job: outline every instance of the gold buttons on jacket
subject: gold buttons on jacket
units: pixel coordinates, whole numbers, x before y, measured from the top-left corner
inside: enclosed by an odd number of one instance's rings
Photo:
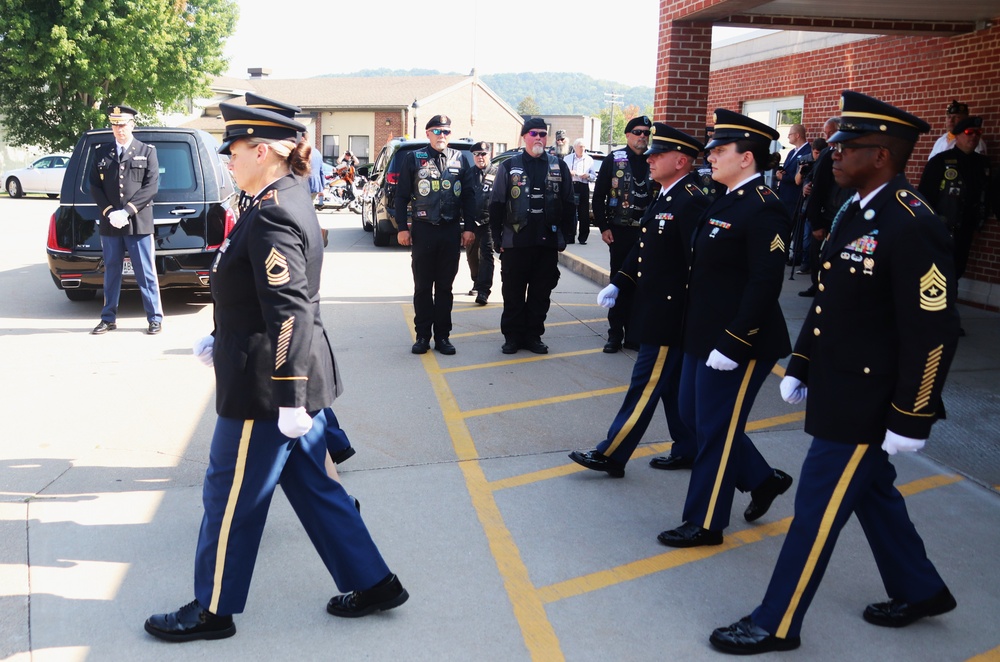
[[[823,268],[826,270],[832,269],[831,268],[832,266],[830,262],[828,261],[823,264]]]
[[[641,230],[642,234],[643,233],[647,232],[647,228],[645,227],[644,226]]]
[[[819,291],[824,291],[825,289],[825,287],[821,282],[818,286]]]
[[[642,263],[643,259],[642,257],[639,257],[638,260],[639,263]]]
[[[640,271],[638,272],[637,273],[637,277],[640,278],[641,278],[642,274],[642,272]]]
[[[871,371],[869,367],[865,367],[862,371],[866,374],[870,374]]]
[[[821,332],[819,328],[814,328],[813,332],[815,336],[820,336],[821,334]]]
[[[816,306],[815,308],[815,312],[818,314],[822,314],[822,310],[820,306]]]

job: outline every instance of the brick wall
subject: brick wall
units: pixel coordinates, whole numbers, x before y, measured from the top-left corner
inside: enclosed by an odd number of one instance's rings
[[[919,139],[907,171],[910,182],[917,182],[933,143],[946,130],[945,109],[952,98],[969,104],[971,112],[984,118],[986,146],[996,169],[1000,153],[1000,25],[956,37],[933,37],[885,36],[796,55],[719,70],[711,73],[705,122],[710,124],[712,110],[717,107],[739,110],[744,102],[799,95],[804,96],[803,120],[809,139],[820,136],[821,127],[827,118],[838,114],[838,102],[841,89],[851,89],[876,97],[914,114],[932,124],[931,133]],[[970,278],[1000,285],[1000,229],[995,220],[989,222],[974,243],[967,274]],[[661,29],[661,51],[665,44]],[[657,95],[662,84],[658,77]]]

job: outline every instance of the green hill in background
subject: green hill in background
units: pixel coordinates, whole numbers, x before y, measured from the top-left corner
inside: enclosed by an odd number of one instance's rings
[[[632,105],[644,110],[652,109],[654,91],[652,87],[631,87],[615,82],[598,80],[583,74],[550,72],[552,73],[511,73],[484,75],[480,78],[507,103],[516,109],[525,98],[532,98],[539,109],[539,114],[568,115],[598,115],[609,107],[604,93],[622,94],[620,108]],[[408,70],[372,69],[343,75],[331,73],[330,77],[367,77],[439,75],[443,72],[418,69]]]

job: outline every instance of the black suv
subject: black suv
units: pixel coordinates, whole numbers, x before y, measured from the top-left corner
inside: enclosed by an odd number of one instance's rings
[[[225,160],[217,152],[219,145],[216,139],[204,131],[183,128],[141,127],[134,130],[134,138],[156,147],[160,171],[158,192],[154,200],[154,221],[155,263],[160,289],[181,288],[208,289],[210,266],[215,252],[237,220],[232,209],[234,185]],[[60,207],[51,217],[46,248],[51,275],[55,284],[71,301],[92,300],[103,286],[104,261],[98,228],[100,215],[91,195],[89,177],[98,150],[115,140],[109,129],[88,130],[80,139],[70,159],[62,185]],[[136,289],[130,257],[125,256],[122,288]]]
[[[426,139],[410,140],[400,138],[389,141],[382,149],[374,161],[358,168],[358,173],[369,180],[363,191],[362,224],[365,230],[371,230],[373,234],[373,242],[375,246],[388,246],[396,236],[398,225],[395,218],[394,197],[396,186],[398,182],[398,154],[412,151],[430,145]],[[450,141],[448,147],[466,153],[472,166],[471,148],[473,143],[469,138]]]

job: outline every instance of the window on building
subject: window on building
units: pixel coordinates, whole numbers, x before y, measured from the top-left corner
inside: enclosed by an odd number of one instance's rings
[[[792,125],[802,122],[803,113],[804,97],[799,96],[774,99],[745,102],[743,106],[743,114],[774,128],[780,133],[777,143],[772,144],[772,151],[780,151],[782,163],[791,148],[791,144],[788,140],[788,131]],[[770,187],[777,183],[773,180],[773,171],[766,174],[767,183]],[[811,140],[814,136],[809,135],[807,126],[807,140]]]
[[[361,165],[369,163],[370,158],[369,143],[369,136],[365,135],[353,135],[348,137],[348,147],[352,153],[358,160]]]

